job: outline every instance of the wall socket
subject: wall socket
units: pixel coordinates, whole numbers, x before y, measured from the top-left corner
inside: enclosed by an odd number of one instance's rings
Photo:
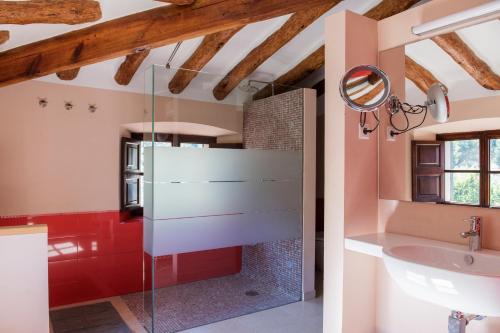
[[[359,139],[365,140],[369,140],[370,139],[369,134],[369,133],[364,134],[364,128],[360,126],[358,126],[359,132],[359,136],[358,134]]]
[[[387,141],[396,141],[396,136],[392,136],[391,133],[393,129],[390,127],[385,128],[388,130],[386,131],[387,137]]]

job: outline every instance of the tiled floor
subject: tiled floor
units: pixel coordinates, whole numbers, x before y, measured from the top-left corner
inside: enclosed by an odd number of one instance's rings
[[[50,317],[53,327],[54,333],[132,333],[132,332],[114,307],[110,301],[97,303],[56,310],[51,310]]]
[[[155,293],[156,316],[155,321],[155,331],[159,333],[168,333],[177,332],[191,328],[272,308],[298,301],[277,288],[240,274],[200,281],[158,289]],[[138,293],[124,296],[123,298],[133,313],[146,325],[151,322],[151,301],[145,303],[143,293]],[[146,313],[143,312],[142,308],[146,308]],[[256,294],[252,295],[254,290]]]
[[[182,331],[182,333],[291,333],[321,333],[323,315],[322,296],[313,300],[302,302],[297,302],[282,306],[229,319],[211,324]],[[72,305],[73,306],[107,301],[111,302],[120,315],[134,333],[146,333],[138,319],[127,305],[127,302],[121,297],[112,297],[114,298],[103,299],[92,302],[88,302]],[[317,280],[317,289],[321,294],[321,282]]]
[[[182,333],[306,333],[322,333],[322,321],[323,317],[322,310],[322,297],[310,301],[298,302],[283,306],[251,314],[184,331]]]
[[[142,327],[138,320],[132,313],[125,303],[121,297],[114,297],[110,298],[106,298],[92,301],[69,305],[70,306],[65,306],[53,308],[50,310],[59,309],[65,309],[88,304],[93,304],[107,301],[112,303],[112,304],[117,311],[130,329],[135,333],[147,333]],[[50,333],[54,333],[52,326],[50,332]]]

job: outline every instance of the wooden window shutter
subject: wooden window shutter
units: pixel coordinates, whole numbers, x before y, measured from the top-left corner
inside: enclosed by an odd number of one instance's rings
[[[444,192],[445,162],[444,145],[444,141],[412,141],[412,200],[418,202],[443,202],[445,197]]]
[[[121,147],[121,184],[120,193],[121,201],[120,205],[122,211],[129,210],[141,210],[140,201],[141,201],[140,194],[140,185],[143,174],[141,171],[141,141],[136,139],[122,138]]]

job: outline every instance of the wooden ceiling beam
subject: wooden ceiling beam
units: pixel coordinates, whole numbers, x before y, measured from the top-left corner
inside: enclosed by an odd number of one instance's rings
[[[150,53],[150,49],[146,49],[127,55],[125,60],[120,66],[115,76],[115,80],[118,84],[123,85],[128,85],[137,71],[140,66]]]
[[[363,15],[367,17],[378,21],[392,16],[400,13],[410,8],[421,1],[419,0],[384,0]]]
[[[1,30],[0,33],[0,45],[5,43],[6,42],[10,39],[10,32],[5,30]]]
[[[439,81],[432,73],[409,57],[405,55],[405,76],[410,80],[426,95],[431,86],[436,83],[439,83]]]
[[[169,83],[169,89],[172,93],[177,94],[181,93],[198,74],[203,68],[236,33],[242,29],[242,27],[238,27],[236,28],[219,32],[205,36],[202,42],[191,56],[181,67]]]
[[[274,81],[278,86],[275,86],[275,94],[279,93],[279,86],[294,86],[295,85],[303,80],[313,72],[323,66],[325,61],[324,46],[322,46],[307,57],[296,66],[278,78]],[[381,20],[399,13],[408,9],[420,1],[418,0],[383,0],[382,2],[363,15],[374,20]],[[254,99],[258,99],[267,97],[271,95],[271,85],[268,85],[254,95]]]
[[[271,84],[268,85],[256,93],[253,97],[256,100],[283,93],[290,89],[290,87],[295,85],[314,72],[323,66],[325,58],[324,56],[325,46],[322,46],[289,71],[280,77]]]
[[[58,72],[55,74],[57,75],[59,79],[67,81],[73,80],[78,76],[80,69],[81,68],[77,68],[68,70],[64,71]]]
[[[324,5],[315,7],[311,6],[309,9],[298,12],[294,14],[285,22],[281,28],[276,31],[263,42],[255,48],[226,75],[217,85],[212,92],[217,100],[222,100],[248,76],[254,72],[257,68],[302,31],[315,21],[321,16],[336,5],[340,1],[332,1]]]
[[[78,24],[92,22],[99,20],[102,16],[100,5],[99,1],[87,0],[34,0],[30,1],[0,1],[0,24],[18,24],[20,25],[38,23],[63,24]]]
[[[138,49],[159,47],[180,41],[206,35],[283,15],[329,4],[334,0],[203,0],[197,0],[192,6],[164,6],[108,21],[13,49],[0,53],[0,87],[62,71],[96,63],[134,53]]]
[[[490,67],[490,66],[477,56],[473,50],[459,37],[457,33],[452,32],[446,34],[440,35],[432,38],[433,41],[442,49],[471,76],[483,87],[489,90],[500,90],[500,76],[495,73]]]
[[[194,3],[196,1],[194,0],[156,0],[156,1],[169,3],[175,5],[181,6],[190,5]]]
[[[275,80],[274,93],[277,94],[281,93],[287,90],[286,86],[294,86],[325,64],[325,46],[323,45],[303,60],[296,66]],[[376,20],[381,20],[399,13],[406,10],[418,2],[420,0],[385,0],[367,12],[364,16]],[[267,85],[255,94],[253,98],[258,99],[268,97],[272,95],[272,85]]]

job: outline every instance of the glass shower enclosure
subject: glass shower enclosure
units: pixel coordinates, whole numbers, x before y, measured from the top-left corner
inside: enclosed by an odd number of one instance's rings
[[[144,291],[126,300],[149,332],[176,332],[298,301],[302,299],[302,185],[303,161],[300,117],[293,116],[290,96],[283,98],[268,97],[254,101],[253,95],[266,96],[274,88],[263,83],[244,81],[223,99],[214,97],[213,87],[223,80],[221,76],[178,69],[168,69],[163,66],[152,66],[146,73],[144,122],[144,136],[149,138],[144,147],[144,172],[143,189],[144,215]],[[179,78],[187,78],[190,83],[179,89]]]

